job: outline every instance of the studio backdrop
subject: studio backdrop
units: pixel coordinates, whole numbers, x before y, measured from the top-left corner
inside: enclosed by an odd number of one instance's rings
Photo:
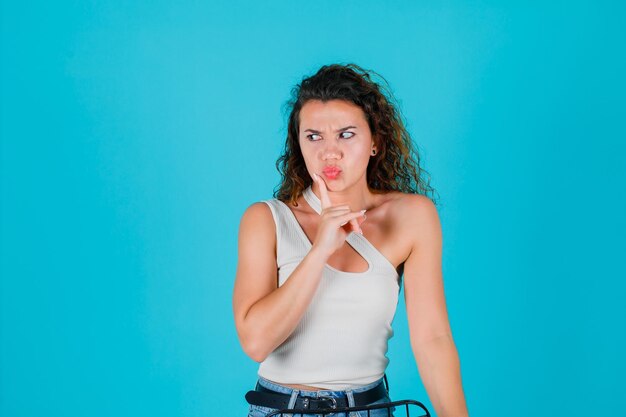
[[[284,106],[294,85],[326,63],[355,63],[380,74],[387,80],[440,199],[439,213],[443,232],[443,274],[449,317],[462,368],[463,385],[470,415],[486,417],[624,415],[626,269],[622,260],[626,247],[625,10],[622,2],[596,1],[544,2],[468,1],[229,1],[59,1],[2,2],[1,87],[1,298],[0,415],[8,417],[244,416],[249,408],[243,397],[255,384],[258,364],[243,353],[235,329],[232,307],[239,221],[249,204],[271,198],[280,178],[275,166],[286,137]],[[392,399],[417,399],[433,410],[411,351],[402,290],[390,341],[388,374]]]

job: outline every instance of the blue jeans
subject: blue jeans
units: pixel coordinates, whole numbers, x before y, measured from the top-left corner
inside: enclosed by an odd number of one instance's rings
[[[340,391],[323,390],[317,391],[301,390],[288,387],[274,383],[264,378],[259,376],[258,384],[274,391],[291,395],[288,408],[294,408],[295,403],[298,396],[315,398],[321,396],[327,396],[348,399],[348,406],[355,407],[353,393],[363,392],[375,387],[380,383],[384,383],[382,378],[367,385],[350,390]],[[323,414],[289,414],[277,415],[277,417],[368,417],[367,410],[362,411],[356,411],[347,413]],[[264,417],[278,409],[254,405],[250,405],[248,417]],[[370,410],[369,417],[393,417],[394,406],[390,409],[384,408]],[[390,402],[392,402],[388,394],[374,402],[366,405],[375,405]]]

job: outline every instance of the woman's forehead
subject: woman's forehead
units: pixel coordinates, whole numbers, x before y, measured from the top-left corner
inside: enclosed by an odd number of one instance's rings
[[[303,106],[300,113],[301,128],[305,129],[310,128],[324,128],[327,126],[334,126],[339,123],[343,127],[351,124],[356,125],[366,122],[364,113],[361,108],[353,103],[343,100],[332,100],[324,102],[320,100],[309,100]]]

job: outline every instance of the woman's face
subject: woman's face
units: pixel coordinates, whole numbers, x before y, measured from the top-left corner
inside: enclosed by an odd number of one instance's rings
[[[371,132],[364,113],[360,107],[350,102],[343,100],[332,100],[325,102],[318,100],[309,100],[303,106],[300,112],[299,142],[307,169],[311,177],[314,172],[322,176],[330,190],[339,191],[361,183],[367,186],[366,171],[373,146]]]

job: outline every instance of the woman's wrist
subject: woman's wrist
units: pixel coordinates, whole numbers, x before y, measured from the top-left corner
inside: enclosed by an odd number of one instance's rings
[[[326,254],[324,251],[317,247],[314,244],[307,255],[307,256],[314,260],[314,261],[319,262],[322,264],[326,264],[327,261],[330,256],[330,254]]]

